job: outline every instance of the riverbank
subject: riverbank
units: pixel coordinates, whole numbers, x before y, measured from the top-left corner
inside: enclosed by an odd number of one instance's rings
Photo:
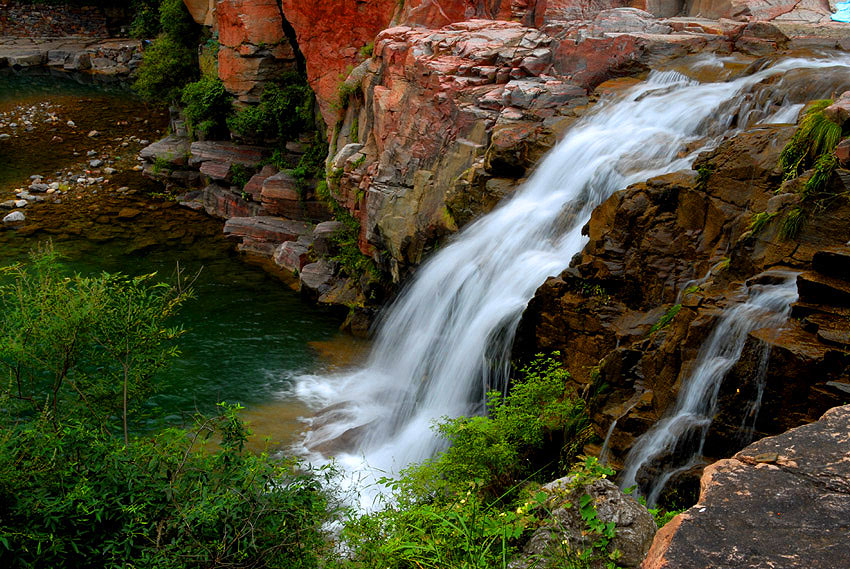
[[[142,56],[142,44],[140,40],[125,38],[89,38],[72,36],[56,38],[25,37],[21,38],[7,37],[0,37],[0,68],[9,67],[16,69],[35,67],[44,67],[61,70],[86,72],[105,77],[126,77],[140,65]]]
[[[243,404],[245,418],[254,425],[251,448],[285,448],[304,427],[297,418],[310,412],[287,394],[296,375],[330,367],[338,362],[325,346],[340,346],[343,351],[357,351],[348,338],[337,332],[339,317],[302,303],[299,296],[258,268],[245,264],[230,239],[221,232],[221,224],[204,213],[181,207],[164,193],[161,185],[142,176],[138,152],[145,142],[161,136],[168,124],[167,110],[146,105],[119,88],[106,89],[72,81],[70,77],[32,69],[18,74],[6,69],[0,92],[0,209],[0,219],[15,212],[25,216],[22,222],[0,223],[0,266],[22,260],[30,249],[50,239],[70,273],[95,274],[104,271],[135,275],[157,272],[167,282],[178,265],[187,274],[201,273],[194,285],[197,298],[185,304],[180,319],[188,330],[181,340],[183,355],[162,378],[163,388],[150,404],[158,409],[150,428],[166,424],[183,424],[195,412],[214,413],[220,400]]]

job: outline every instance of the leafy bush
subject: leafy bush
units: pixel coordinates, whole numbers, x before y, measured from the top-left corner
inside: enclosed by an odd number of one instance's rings
[[[181,100],[184,105],[184,112],[190,129],[206,137],[224,131],[226,127],[226,117],[231,112],[232,100],[221,80],[216,76],[204,75],[199,80],[185,86],[182,92]]]
[[[157,36],[161,30],[159,8],[160,0],[133,0],[131,7],[134,17],[130,27],[130,36],[140,39],[153,38]]]
[[[151,284],[151,275],[132,277],[104,273],[94,277],[64,277],[59,271],[56,254],[48,247],[34,253],[30,266],[14,265],[1,270],[5,282],[0,287],[0,366],[10,381],[0,392],[6,399],[4,419],[14,421],[30,417],[42,417],[59,430],[65,420],[83,421],[107,432],[123,430],[125,441],[128,436],[130,414],[141,406],[154,391],[153,376],[179,353],[173,342],[183,331],[167,324],[189,293],[165,284]]]
[[[160,16],[160,26],[163,34],[175,40],[182,40],[186,45],[191,46],[197,45],[198,27],[194,21],[186,6],[182,0],[160,0],[159,12]]]
[[[171,102],[180,100],[182,86],[197,76],[197,68],[194,52],[182,43],[162,34],[144,51],[142,63],[139,68],[133,88],[146,100],[158,102]]]
[[[298,473],[296,463],[274,461],[267,455],[254,456],[241,450],[247,434],[232,407],[224,407],[221,416],[200,422],[189,432],[171,429],[149,438],[132,438],[127,445],[81,423],[70,422],[58,431],[39,419],[3,432],[0,445],[0,558],[9,569],[28,567],[152,567],[164,569],[243,567],[313,568],[326,540],[319,526],[326,520],[326,500],[314,475]],[[204,448],[203,441],[212,436],[220,438],[220,449]]]
[[[230,129],[244,138],[252,140],[276,140],[282,143],[295,139],[300,134],[313,129],[313,93],[303,77],[295,73],[288,73],[281,80],[281,86],[270,82],[266,85],[258,105],[244,108],[234,115],[228,118],[227,123]]]
[[[0,564],[11,569],[37,567],[78,567],[182,569],[240,567],[315,568],[327,540],[320,527],[328,520],[329,505],[319,478],[296,463],[244,452],[244,444],[249,434],[237,416],[239,408],[222,405],[220,416],[198,420],[191,430],[169,429],[149,437],[129,436],[128,415],[150,390],[152,375],[177,353],[172,341],[180,331],[165,324],[186,297],[186,292],[150,282],[150,276],[132,278],[105,274],[95,277],[63,276],[49,247],[34,254],[31,266],[16,265],[4,269],[0,286],[0,362],[6,382],[0,394]],[[123,422],[124,438],[114,436],[111,429],[115,422]]]
[[[182,0],[161,0],[159,7],[159,18],[161,33],[144,52],[142,62],[139,68],[134,87],[145,100],[161,102],[174,102],[180,100],[181,88],[198,76],[197,53],[196,47],[199,31]]]

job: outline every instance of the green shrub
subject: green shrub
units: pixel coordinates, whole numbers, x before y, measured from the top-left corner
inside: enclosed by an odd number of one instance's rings
[[[132,277],[105,274],[94,277],[64,276],[50,247],[34,253],[31,264],[4,268],[0,288],[0,368],[5,379],[0,396],[0,564],[11,569],[43,567],[165,568],[172,569],[242,567],[315,568],[328,540],[321,529],[331,511],[318,475],[293,462],[247,453],[243,448],[249,434],[236,414],[240,408],[223,405],[219,416],[198,420],[191,430],[169,429],[152,436],[129,436],[127,412],[134,413],[150,390],[152,375],[177,353],[173,343],[181,329],[165,325],[187,295],[185,291],[150,282],[150,276]],[[124,437],[116,437],[111,425],[124,422]]]
[[[190,46],[196,46],[199,29],[198,26],[194,21],[186,6],[182,0],[161,0],[159,8],[160,18],[160,26],[163,34],[175,40],[181,41]]]
[[[270,83],[266,85],[258,105],[244,108],[234,115],[228,118],[227,123],[230,129],[244,138],[252,140],[276,140],[282,143],[296,139],[301,133],[313,130],[313,93],[306,81],[296,73],[288,73],[281,79],[281,85]]]
[[[151,275],[135,277],[104,273],[93,277],[61,275],[55,253],[49,247],[34,253],[30,264],[5,267],[0,273],[5,282],[0,287],[0,369],[10,382],[2,387],[0,392],[7,400],[1,422],[41,416],[59,429],[64,420],[84,421],[108,432],[123,432],[126,441],[132,412],[139,410],[154,390],[154,375],[179,353],[173,342],[183,331],[167,324],[189,293],[163,283],[151,283]]]
[[[138,71],[134,87],[145,100],[172,103],[180,100],[181,88],[198,77],[197,44],[200,29],[193,20],[182,0],[161,0],[159,7],[159,18],[161,33],[144,52],[143,59]]]
[[[133,0],[131,4],[131,9],[134,15],[130,28],[130,35],[135,38],[141,39],[152,38],[156,37],[161,31],[160,16],[159,8],[160,0]]]
[[[562,451],[560,464],[571,464],[591,435],[586,402],[566,386],[571,376],[555,359],[540,354],[528,365],[523,367],[506,397],[498,392],[490,392],[487,405],[490,416],[443,419],[435,428],[450,445],[444,452],[412,470],[430,494],[450,494],[464,490],[470,481],[476,481],[481,494],[488,499],[512,495],[511,489],[517,481],[533,475],[544,476],[557,474],[558,463],[541,470],[533,455],[551,441],[558,441]]]
[[[189,128],[207,138],[226,129],[226,118],[232,107],[232,98],[227,92],[221,80],[216,76],[204,75],[199,80],[185,86],[182,92],[181,99],[184,106],[184,112]]]
[[[173,102],[180,99],[182,86],[197,77],[197,68],[194,51],[188,48],[184,44],[162,34],[144,51],[142,63],[139,68],[133,88],[146,100],[154,102]]]
[[[42,567],[164,568],[238,567],[314,568],[326,542],[320,526],[327,518],[327,501],[314,474],[299,473],[297,463],[273,461],[268,455],[253,456],[242,449],[247,433],[231,407],[224,407],[221,416],[201,421],[190,431],[171,429],[148,438],[133,438],[126,444],[80,423],[69,422],[59,431],[38,420],[1,432],[0,451],[0,559],[7,568]],[[203,444],[206,439],[221,441],[218,450]]]

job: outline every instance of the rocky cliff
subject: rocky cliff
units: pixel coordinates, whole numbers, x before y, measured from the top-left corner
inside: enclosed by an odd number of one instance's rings
[[[794,130],[791,126],[766,126],[744,131],[698,159],[692,170],[649,180],[617,193],[596,210],[585,229],[590,241],[568,270],[541,287],[525,313],[516,355],[560,350],[579,387],[595,382],[606,384],[595,420],[600,438],[607,436],[611,460],[618,465],[635,441],[671,407],[702,346],[723,310],[739,300],[744,286],[772,281],[776,270],[796,270],[800,298],[792,307],[792,317],[781,332],[765,329],[752,331],[742,354],[719,389],[719,411],[709,431],[704,450],[708,457],[729,456],[752,436],[776,434],[812,420],[831,407],[844,402],[850,389],[850,344],[847,339],[844,263],[850,260],[850,250],[844,245],[850,208],[844,199],[810,211],[808,220],[793,239],[783,232],[783,219],[801,203],[796,189],[805,179],[782,182],[778,156]],[[829,184],[836,195],[846,192],[846,171],[838,169]],[[761,409],[754,418],[749,403],[760,397]],[[655,476],[655,464],[643,469],[642,479]],[[797,92],[805,99],[813,77]],[[762,227],[753,221],[759,216],[770,221]],[[846,85],[846,77],[833,87],[840,92]],[[682,476],[693,483],[695,470]],[[744,426],[755,419],[754,433]],[[760,384],[759,370],[767,370]]]
[[[360,248],[397,282],[446,236],[487,211],[503,198],[588,102],[592,89],[610,78],[637,74],[666,60],[701,52],[763,54],[799,46],[838,47],[849,42],[839,28],[819,23],[828,16],[827,4],[785,5],[769,11],[760,3],[684,3],[676,1],[488,0],[337,1],[317,3],[292,0],[186,0],[197,21],[213,26],[220,40],[219,72],[228,89],[244,103],[255,102],[267,79],[302,62],[318,100],[332,150],[329,165],[332,196],[360,221]]]

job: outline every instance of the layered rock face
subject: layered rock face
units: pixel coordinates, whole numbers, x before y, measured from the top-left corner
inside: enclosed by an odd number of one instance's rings
[[[708,433],[704,451],[707,456],[729,456],[751,436],[776,434],[816,418],[827,409],[843,402],[850,387],[850,344],[847,339],[845,281],[850,273],[850,249],[843,244],[850,217],[850,206],[840,201],[805,224],[794,240],[783,236],[783,218],[800,203],[795,189],[812,173],[783,184],[778,155],[794,131],[791,126],[764,126],[745,131],[697,159],[694,171],[679,172],[647,181],[615,194],[597,209],[585,229],[590,241],[568,270],[539,289],[524,315],[517,355],[560,350],[580,389],[594,380],[610,385],[602,396],[595,420],[601,438],[616,421],[608,442],[611,460],[618,465],[640,435],[671,407],[701,348],[723,310],[741,300],[742,285],[772,282],[771,269],[796,270],[800,299],[792,308],[792,317],[781,331],[762,329],[751,332],[741,357],[728,373],[718,393],[719,410]],[[832,192],[844,192],[844,171],[839,169],[830,182]],[[770,220],[756,230],[753,220],[758,212]],[[653,329],[665,314],[674,316],[667,327]],[[750,415],[750,403],[759,399],[761,407],[757,416]],[[638,480],[656,475],[651,464]],[[744,426],[756,420],[753,433]]]
[[[332,193],[361,223],[360,248],[398,281],[446,236],[492,208],[505,197],[580,110],[590,89],[610,78],[638,73],[669,59],[695,53],[740,51],[760,55],[800,43],[833,48],[848,39],[829,30],[813,34],[780,26],[746,23],[758,3],[748,3],[750,12],[734,9],[736,21],[714,22],[693,17],[657,19],[680,13],[698,14],[703,8],[676,2],[601,0],[411,0],[401,5],[394,1],[309,3],[293,0],[217,0],[212,12],[203,0],[187,0],[199,22],[212,19],[220,37],[219,70],[227,88],[245,103],[256,101],[266,81],[297,65],[302,53],[307,75],[315,91],[331,144]],[[782,18],[805,18],[800,5]]]
[[[215,9],[215,21],[219,36],[218,70],[225,87],[243,102],[257,102],[266,82],[278,78],[283,72],[296,70],[295,51],[285,34],[282,14],[276,0],[218,0]]]
[[[840,569],[850,566],[850,552],[847,548],[846,529],[850,523],[850,478],[847,466],[850,461],[850,405],[829,410],[819,421],[752,444],[731,458],[710,465],[702,476],[700,501],[659,531],[647,558],[641,566],[645,569],[702,569],[712,567],[763,567]]]

